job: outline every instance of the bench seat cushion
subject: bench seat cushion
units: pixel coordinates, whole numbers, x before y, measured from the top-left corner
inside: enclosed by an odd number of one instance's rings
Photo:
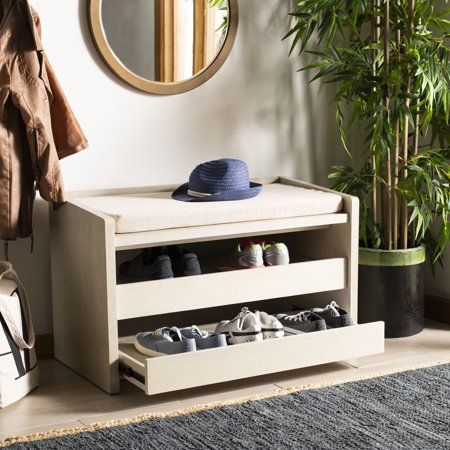
[[[175,228],[218,224],[236,222],[295,217],[335,213],[340,211],[342,207],[342,197],[337,194],[276,183],[264,186],[260,195],[251,199],[239,201],[217,202],[182,202],[171,199],[171,192],[163,192],[143,194],[132,194],[116,196],[105,196],[78,198],[77,201],[89,207],[104,213],[114,218],[116,233],[130,233]]]

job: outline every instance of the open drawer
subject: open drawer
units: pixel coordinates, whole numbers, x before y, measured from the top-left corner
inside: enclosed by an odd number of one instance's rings
[[[226,272],[212,273],[195,276],[117,285],[116,289],[117,299],[117,320],[148,316],[234,304],[246,303],[254,301],[342,289],[346,287],[347,272],[345,258],[332,258],[310,261],[296,262],[283,266],[264,267],[260,269],[238,270]]]
[[[123,377],[144,390],[146,394],[150,395],[261,375],[343,360],[368,355],[384,352],[384,322],[375,322],[367,324],[296,335],[292,335],[280,338],[188,353],[149,358],[136,351],[132,343],[132,338],[121,338],[119,345],[119,359]]]

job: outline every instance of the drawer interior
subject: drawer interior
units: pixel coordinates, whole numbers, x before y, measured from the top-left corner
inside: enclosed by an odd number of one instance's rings
[[[228,346],[222,348],[203,350],[187,353],[150,358],[138,352],[132,343],[132,337],[122,337],[119,342],[119,360],[123,377],[144,390],[146,394],[150,395],[239,379],[327,363],[384,352],[384,322],[375,322],[368,324],[332,329],[324,331],[285,336],[281,338]]]

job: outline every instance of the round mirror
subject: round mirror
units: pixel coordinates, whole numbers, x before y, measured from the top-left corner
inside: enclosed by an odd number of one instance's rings
[[[113,72],[126,82],[143,91],[158,94],[173,94],[187,91],[196,87],[208,80],[223,64],[232,47],[237,29],[237,0],[89,0],[89,14],[91,33],[99,53]]]

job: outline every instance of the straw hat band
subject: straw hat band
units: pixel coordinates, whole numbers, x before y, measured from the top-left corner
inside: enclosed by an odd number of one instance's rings
[[[213,195],[214,194],[208,193],[204,193],[198,192],[188,189],[187,194],[188,192],[188,195],[199,198],[205,197]]]

